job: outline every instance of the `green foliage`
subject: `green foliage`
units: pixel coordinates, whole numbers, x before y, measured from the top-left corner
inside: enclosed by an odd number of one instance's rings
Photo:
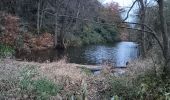
[[[65,37],[65,44],[67,44],[67,46],[76,46],[85,45],[92,44],[107,43],[112,43],[116,41],[119,41],[120,39],[118,34],[118,30],[115,27],[106,25],[102,26],[103,25],[93,24],[95,23],[91,24],[84,25],[83,29],[80,31],[79,32],[75,31],[74,34],[67,34]]]
[[[111,90],[108,94],[107,92],[107,95],[120,97],[128,99],[133,99],[131,98],[136,97],[137,93],[136,95],[137,89],[136,88],[128,78],[122,78],[124,77],[118,78],[114,77],[113,79],[113,77],[109,79],[109,83],[111,86]]]
[[[100,26],[99,25],[98,26],[96,25],[95,30],[97,28],[98,30],[97,32],[99,31],[99,33],[103,37],[105,41],[106,40],[106,42],[109,42],[110,43],[110,42],[114,42],[119,40],[118,30],[114,26],[108,26],[108,25]],[[99,31],[100,30],[100,31]]]
[[[107,26],[108,25],[103,26],[95,24],[90,24],[92,25],[86,25],[83,30],[83,31],[80,35],[80,37],[82,41],[83,44],[92,44],[103,43],[107,43],[105,42],[109,43],[112,43],[119,40],[119,38],[117,30],[116,31],[115,27]]]
[[[121,97],[125,99],[138,100],[169,100],[170,98],[170,80],[168,79],[164,80],[164,81],[159,77],[154,74],[152,73],[154,72],[150,72],[144,75],[138,76],[138,77],[134,79],[130,79],[127,77],[121,78],[123,77],[117,78],[113,77],[109,79],[109,81],[111,85],[111,91],[108,92],[107,95],[114,96],[112,95],[116,96]]]
[[[0,58],[3,57],[1,58],[12,57],[15,52],[15,50],[11,47],[7,45],[1,44],[0,45]]]
[[[104,42],[104,39],[100,36],[102,35],[95,33],[97,32],[93,32],[89,33],[84,33],[82,37],[81,37],[83,44],[95,44]]]
[[[139,98],[142,99],[149,98],[153,100],[166,100],[164,99],[168,97],[167,96],[166,94],[170,92],[170,80],[168,79],[162,80],[162,79],[151,72],[148,74],[146,74],[143,76],[138,77],[137,81],[138,81],[139,86],[140,86],[138,90],[139,90],[138,93]]]
[[[80,37],[76,36],[72,34],[68,34],[66,37],[66,41],[69,46],[74,46],[72,47],[77,46],[78,46],[82,45],[82,41],[81,41]]]
[[[21,71],[20,84],[21,92],[24,94],[29,95],[33,95],[35,99],[36,98],[38,100],[48,100],[50,96],[56,96],[58,92],[59,92],[61,88],[60,86],[55,84],[51,81],[46,79],[47,78],[34,79],[37,74],[38,74],[35,68],[34,67],[36,66],[27,66],[27,68],[23,69],[22,73]]]
[[[34,82],[32,83],[34,84],[32,84],[36,91],[36,92],[38,95],[37,99],[42,100],[44,100],[45,98],[45,100],[49,98],[49,96],[53,96],[57,95],[58,91],[59,93],[60,88],[61,87],[59,87],[52,82],[46,79],[40,79]]]

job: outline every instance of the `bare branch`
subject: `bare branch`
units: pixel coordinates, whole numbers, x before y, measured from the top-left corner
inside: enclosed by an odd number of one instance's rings
[[[128,11],[126,16],[124,20],[123,21],[127,20],[129,16],[129,14],[132,9],[138,0],[135,0],[132,5]]]

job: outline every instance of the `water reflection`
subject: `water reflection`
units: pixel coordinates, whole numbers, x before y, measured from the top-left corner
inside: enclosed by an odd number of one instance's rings
[[[124,66],[131,60],[132,60],[138,57],[138,53],[137,44],[136,44],[132,42],[120,42],[122,43],[118,43],[116,49],[117,53],[116,51],[116,57],[115,55],[116,59],[116,65],[119,66],[123,67]]]
[[[115,66],[120,67],[124,67],[128,61],[132,60],[138,57],[138,51],[137,44],[136,44],[132,42],[121,42],[114,45],[94,45],[78,48],[74,48],[70,49],[68,53],[68,57],[70,58],[70,62],[74,63],[87,64],[94,64],[96,65],[101,64],[105,62],[108,62],[112,64],[115,64]]]
[[[112,44],[96,45],[82,46],[84,47],[69,48],[68,50],[64,51],[58,51],[54,49],[43,51],[37,51],[30,53],[32,54],[21,53],[17,53],[16,57],[21,59],[25,59],[29,61],[34,61],[43,62],[47,60],[50,61],[55,61],[60,59],[65,56],[67,57],[69,62],[73,63],[84,64],[99,65],[105,62],[108,62],[112,64],[115,64],[115,66],[120,67],[124,67],[128,61],[132,60],[138,57],[138,51],[137,44],[136,44],[132,42],[118,42],[120,43]]]

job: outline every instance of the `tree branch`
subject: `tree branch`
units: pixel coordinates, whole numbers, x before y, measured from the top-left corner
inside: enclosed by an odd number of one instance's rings
[[[129,15],[130,12],[138,0],[135,0],[132,5],[128,11],[126,16],[124,20],[123,21],[123,22],[128,19]]]

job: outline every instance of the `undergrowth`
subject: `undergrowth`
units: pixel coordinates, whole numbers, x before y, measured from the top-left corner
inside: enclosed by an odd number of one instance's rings
[[[17,81],[13,80],[6,80],[5,84],[2,87],[2,84],[0,84],[1,85],[1,89],[5,89],[3,90],[1,90],[1,94],[0,99],[20,99],[43,100],[50,100],[48,99],[52,96],[56,96],[59,93],[62,88],[60,85],[54,83],[46,78],[42,77],[39,77],[39,75],[36,70],[36,66],[25,66],[21,72],[20,73],[19,79]],[[10,88],[11,89],[6,89],[7,87],[12,85],[12,83],[14,87]],[[15,81],[15,85],[14,83]],[[11,91],[12,90],[14,91]]]
[[[170,79],[166,79],[166,81],[164,81],[158,76],[157,76],[152,72],[148,72],[143,75],[140,75],[135,78],[123,77],[112,77],[108,79],[111,86],[110,92],[109,90],[108,92],[107,90],[106,95],[113,96],[118,96],[119,99],[118,100],[122,99],[125,100],[170,100]]]

